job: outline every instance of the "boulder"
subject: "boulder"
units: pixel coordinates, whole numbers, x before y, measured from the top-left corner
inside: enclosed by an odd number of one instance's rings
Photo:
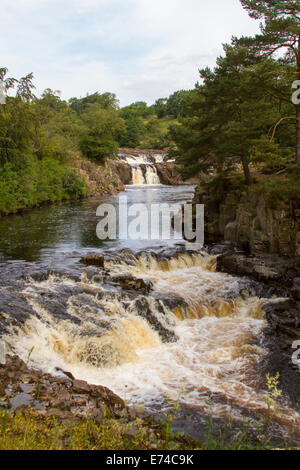
[[[252,256],[248,256],[247,254],[239,252],[232,252],[230,251],[219,256],[217,260],[217,270],[219,271],[242,276],[248,276],[260,281],[264,281],[264,282],[280,280],[287,272],[289,266],[275,257],[267,257],[262,255]]]
[[[152,284],[150,281],[142,279],[136,278],[129,274],[124,274],[120,275],[115,275],[111,277],[112,281],[117,283],[125,290],[137,291],[144,294],[148,294],[151,290],[152,288]]]
[[[79,380],[74,380],[72,386],[73,391],[79,393],[89,393],[90,391],[90,386],[87,382]]]
[[[85,257],[81,258],[81,263],[88,265],[95,266],[102,268],[104,268],[104,256],[100,254],[94,254],[96,255],[92,255]]]

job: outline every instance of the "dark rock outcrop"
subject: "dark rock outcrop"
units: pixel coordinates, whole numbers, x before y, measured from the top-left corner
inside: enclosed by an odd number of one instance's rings
[[[300,289],[300,266],[298,258],[284,258],[275,255],[261,254],[263,253],[253,255],[238,251],[228,250],[218,256],[217,263],[217,271],[240,276],[246,276],[266,284],[266,286],[273,286],[281,296],[292,297],[296,300],[299,299]]]
[[[293,341],[300,340],[300,304],[290,299],[282,299],[277,303],[271,302],[263,307],[267,318],[269,327],[268,328],[267,333],[276,336],[278,340],[278,345],[283,349],[291,348]]]
[[[168,325],[164,326],[163,321],[165,314],[161,305],[157,302],[157,309],[159,313],[159,318],[155,315],[152,309],[150,308],[149,303],[146,297],[140,297],[135,300],[133,305],[133,309],[140,316],[146,320],[158,333],[164,343],[173,342],[177,342],[178,338],[172,328],[173,325]]]
[[[198,186],[195,194],[194,203],[205,204],[205,235],[206,243],[214,243],[222,241],[252,253],[263,253],[276,254],[282,256],[300,258],[300,208],[299,201],[290,201],[290,204],[283,204],[273,208],[264,195],[250,190],[245,195],[238,190],[226,192],[221,202],[209,195],[205,188]]]
[[[111,276],[111,281],[118,283],[122,288],[122,289],[130,291],[136,291],[143,294],[147,294],[151,291],[152,287],[152,283],[150,281],[142,279],[135,278],[135,277],[129,274],[123,274],[121,275],[115,275]]]
[[[130,420],[132,412],[125,404],[123,400],[107,388],[102,386],[91,385],[84,381],[74,379],[71,373],[61,371],[65,377],[55,377],[49,374],[45,374],[39,371],[29,369],[27,365],[17,356],[7,356],[5,365],[0,365],[0,376],[1,382],[0,395],[6,399],[0,402],[0,408],[10,408],[17,411],[25,406],[28,406],[36,410],[37,414],[44,416],[55,416],[62,420],[67,420],[79,418],[86,418],[93,419],[100,423],[107,414],[112,417],[117,418],[121,416]]]
[[[174,185],[185,184],[182,179],[181,175],[177,172],[175,167],[175,163],[168,162],[165,162],[161,163],[156,163],[157,174],[158,174],[161,184],[168,185]]]
[[[132,169],[130,165],[124,161],[119,160],[115,160],[111,162],[111,164],[115,171],[118,176],[124,185],[128,185],[131,184],[132,180]]]
[[[81,258],[81,262],[87,265],[101,267],[99,268],[104,268],[104,256],[100,254],[95,254],[97,255],[89,255],[91,256]]]
[[[104,165],[100,165],[82,157],[81,155],[75,152],[73,156],[72,166],[73,166],[77,174],[81,176],[84,179],[90,196],[106,194],[116,194],[124,189],[124,184],[118,174],[114,165],[116,161],[109,159]]]

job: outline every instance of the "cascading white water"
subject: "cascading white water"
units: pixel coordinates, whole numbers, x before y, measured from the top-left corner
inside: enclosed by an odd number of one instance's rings
[[[120,155],[119,157],[131,166],[132,170],[132,185],[160,185],[160,180],[154,163],[160,163],[164,161],[164,155],[158,155],[148,156],[144,154],[141,154],[137,156],[131,155]]]
[[[158,176],[157,171],[154,165],[147,165],[146,168],[145,178],[146,180],[146,184],[151,185],[156,185],[160,184],[160,180]]]
[[[146,184],[146,183],[141,166],[132,166],[132,184],[135,185],[142,185]]]
[[[238,296],[239,284],[237,279],[225,274],[215,272],[215,258],[202,254],[194,256],[185,254],[165,261],[159,261],[153,256],[141,257],[133,264],[111,262],[106,264],[112,274],[129,273],[152,281],[154,290],[158,294],[172,294],[180,297],[187,304],[171,309],[155,298],[141,296],[133,300],[104,292],[101,287],[83,276],[80,283],[51,276],[44,282],[30,282],[23,292],[35,313],[23,326],[13,328],[5,340],[17,354],[25,360],[30,356],[30,365],[55,374],[55,367],[70,371],[78,378],[93,383],[107,386],[131,403],[144,404],[151,409],[167,396],[175,400],[179,392],[181,402],[220,417],[226,417],[229,412],[238,420],[243,418],[243,410],[266,412],[265,392],[257,382],[255,372],[258,362],[266,353],[265,348],[256,343],[266,325],[262,308],[265,300],[254,297],[242,298]],[[65,319],[61,319],[49,310],[45,295],[58,296],[61,289],[67,288],[75,291],[68,299]],[[277,407],[276,419],[290,426],[299,420],[299,415],[287,406],[283,405]],[[162,330],[176,335],[177,341],[162,341]],[[224,298],[231,291],[236,297],[230,301]],[[85,293],[78,293],[78,288],[84,288]]]

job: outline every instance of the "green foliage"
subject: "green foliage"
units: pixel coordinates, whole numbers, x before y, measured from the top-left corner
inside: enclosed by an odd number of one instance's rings
[[[186,99],[187,99],[190,92],[185,90],[181,90],[175,92],[169,96],[167,103],[167,114],[175,118],[179,118],[184,112],[184,104]]]
[[[266,379],[268,391],[268,395],[265,396],[265,400],[267,404],[269,410],[275,407],[276,403],[276,399],[277,399],[282,395],[282,391],[279,388],[280,375],[277,371],[277,374],[273,377],[269,374],[270,373],[266,374]]]
[[[269,137],[263,134],[259,139],[253,140],[253,144],[250,150],[250,156],[251,160],[255,163],[263,163],[262,170],[265,173],[271,173],[284,169],[289,161],[292,163],[294,156],[293,150],[290,148],[281,148],[279,142],[274,141],[270,141]]]
[[[166,117],[168,114],[168,99],[166,98],[161,98],[155,101],[154,108],[156,114],[159,119]]]
[[[272,450],[272,446],[269,444],[272,437],[272,431],[269,426],[262,425],[257,421],[243,420],[238,429],[234,427],[234,424],[231,418],[228,418],[224,424],[219,426],[210,418],[207,427],[206,425],[205,439],[206,443],[203,448],[203,450],[228,450],[232,451],[259,450]]]
[[[53,202],[83,197],[86,193],[84,181],[69,167],[52,158],[46,158],[40,161],[34,155],[26,158],[24,162],[16,167],[9,161],[0,167],[0,214],[8,214],[28,207],[32,207],[47,202]]]
[[[184,104],[186,100],[191,92],[189,91],[180,90],[173,93],[167,98],[161,98],[156,101],[154,105],[148,107],[146,102],[140,101],[132,104],[123,108],[119,111],[119,115],[126,121],[126,131],[120,134],[118,141],[121,147],[164,149],[170,146],[171,142],[169,131],[170,126],[176,122],[176,118],[184,114]]]
[[[109,416],[108,409],[101,424],[89,419],[62,421],[55,417],[40,417],[32,410],[27,410],[22,413],[13,413],[6,410],[0,412],[0,450],[115,450],[159,450],[163,449],[190,450],[192,441],[196,449],[195,442],[186,438],[172,436],[172,442],[166,441],[160,428],[156,423],[138,418],[131,423],[122,422]]]
[[[157,100],[153,106],[153,108],[158,118],[161,119],[167,117],[179,118],[183,114],[184,110],[184,103],[186,99],[190,92],[185,90],[179,90],[170,95],[168,98],[161,98]]]
[[[259,58],[252,54],[246,47],[224,45],[226,56],[218,58],[216,68],[212,70],[207,68],[200,71],[200,75],[203,81],[203,85],[198,85],[184,100],[184,108],[178,125],[171,128],[171,136],[177,147],[173,153],[183,167],[181,171],[184,177],[189,177],[200,171],[207,173],[214,171],[220,172],[234,167],[237,163],[241,165],[244,172],[246,184],[251,184],[250,165],[251,161],[262,161],[262,150],[257,147],[263,143],[266,149],[266,140],[269,139],[268,152],[268,160],[276,166],[282,164],[291,153],[295,142],[294,137],[291,133],[288,121],[274,133],[277,124],[286,113],[293,113],[293,105],[288,103],[290,92],[287,82],[285,67],[272,59]],[[276,151],[274,157],[270,157],[271,151]]]
[[[168,130],[171,123],[169,120],[162,120],[152,119],[145,123],[145,128],[144,137],[140,145],[145,148],[162,149],[166,148],[170,142],[168,136]]]
[[[134,117],[147,118],[153,114],[154,114],[154,107],[152,106],[148,107],[146,102],[140,101],[138,102],[133,103],[130,105],[125,107],[120,110],[120,116],[124,119],[128,119],[132,117]]]
[[[135,148],[139,146],[143,137],[145,133],[145,127],[143,122],[141,118],[134,114],[131,114],[125,121],[126,130],[122,132],[121,131],[118,137],[118,141],[121,147]]]
[[[33,76],[30,74],[18,80],[6,77],[8,69],[0,69],[0,75],[5,84],[6,91],[16,89],[15,96],[7,96],[5,104],[0,105],[0,214],[6,214],[47,202],[52,202],[81,197],[86,194],[84,181],[69,167],[68,157],[71,150],[76,150],[78,136],[82,132],[84,125],[77,117],[75,112],[59,97],[59,93],[48,89],[38,98],[33,95],[34,86],[32,82]]]
[[[119,110],[119,102],[117,99],[115,94],[107,92],[101,94],[97,92],[80,99],[74,97],[69,100],[69,104],[72,109],[79,115],[85,112],[89,106],[89,105],[94,104],[98,104],[102,109],[111,110]]]
[[[287,0],[283,1],[275,0],[241,0],[242,5],[248,12],[251,17],[257,19],[261,19],[261,34],[251,37],[233,38],[233,45],[245,46],[257,57],[269,57],[281,54],[277,62],[285,65],[287,75],[290,88],[292,81],[300,78],[300,23],[299,18],[300,8],[298,0]],[[295,103],[293,115],[294,117],[294,128],[296,136],[296,162],[300,165],[300,125],[295,126],[300,117],[300,105]],[[274,88],[276,92],[276,86]]]
[[[80,149],[84,155],[91,159],[102,163],[105,161],[106,157],[113,156],[117,153],[118,149],[117,139],[120,134],[126,131],[125,123],[123,119],[119,117],[117,111],[113,109],[103,109],[99,104],[95,103],[96,104],[89,104],[86,110],[82,115],[82,120],[85,125],[85,129],[79,143]]]
[[[300,165],[291,165],[286,172],[277,176],[275,175],[259,181],[251,190],[256,193],[264,196],[270,208],[277,209],[283,206],[288,206],[292,203],[298,204],[300,199],[300,188],[299,184],[300,172]]]

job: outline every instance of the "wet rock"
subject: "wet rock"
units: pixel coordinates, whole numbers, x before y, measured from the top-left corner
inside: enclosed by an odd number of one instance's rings
[[[217,271],[224,272],[241,276],[247,276],[252,277],[259,281],[264,281],[264,282],[280,280],[287,272],[289,268],[289,264],[277,257],[260,255],[254,256],[248,256],[247,254],[240,252],[229,252],[226,253],[219,256],[217,260]]]
[[[9,400],[10,406],[13,410],[16,410],[21,407],[25,406],[29,406],[33,404],[33,398],[30,394],[26,393],[20,393],[18,394],[17,394]]]
[[[176,342],[178,339],[173,329],[172,325],[163,324],[165,317],[165,313],[162,307],[158,301],[156,307],[157,311],[161,317],[161,319],[158,318],[150,307],[149,302],[147,298],[142,296],[135,300],[133,305],[131,307],[137,314],[143,318],[157,331],[163,342]]]
[[[277,345],[284,350],[288,347],[291,347],[293,342],[300,339],[300,304],[291,299],[284,299],[278,302],[270,301],[270,303],[264,306],[263,309],[265,311],[269,326],[268,331],[269,335],[277,337]]]
[[[24,362],[16,356],[8,356],[7,361],[8,366],[0,366],[1,388],[0,398],[4,398],[1,402],[1,407],[8,407],[14,409],[22,410],[28,407],[38,410],[40,415],[47,416],[54,416],[62,420],[66,420],[75,417],[82,417],[94,419],[100,424],[108,409],[109,416],[120,418],[121,416],[130,419],[127,409],[123,400],[105,387],[93,385],[90,385],[85,381],[67,378],[54,377],[48,374],[43,374],[38,371],[30,370]],[[5,396],[9,396],[6,401]]]
[[[99,424],[101,424],[105,416],[105,413],[102,412],[102,410],[93,408],[90,412],[88,416],[87,417],[94,420],[95,421]]]
[[[34,311],[30,305],[26,301],[25,297],[13,287],[5,287],[1,289],[0,304],[0,334],[8,333],[8,328],[12,327],[15,325],[20,325],[24,323],[31,315],[34,315]]]
[[[134,407],[128,407],[128,412],[131,419],[133,421],[137,418],[138,414],[136,408]]]
[[[79,380],[74,380],[72,386],[73,391],[79,393],[89,393],[90,391],[90,386],[87,382]]]
[[[98,266],[96,267],[104,268],[104,256],[100,254],[94,254],[96,255],[92,255],[85,257],[81,258],[81,263],[93,266]]]
[[[292,294],[295,300],[300,300],[300,276],[299,278],[295,278],[293,283]]]
[[[117,283],[121,286],[123,290],[136,291],[137,291],[144,294],[148,294],[151,290],[153,286],[151,282],[147,280],[141,279],[136,278],[129,274],[124,274],[120,275],[114,275],[110,277],[112,281]]]
[[[75,379],[72,373],[68,372],[69,371],[64,371],[64,370],[58,367],[54,368],[59,372],[61,372],[70,379],[72,380],[76,380]]]
[[[125,189],[116,169],[114,160],[108,159],[103,166],[80,157],[77,153],[73,161],[73,165],[78,175],[84,179],[90,195],[115,194]]]

